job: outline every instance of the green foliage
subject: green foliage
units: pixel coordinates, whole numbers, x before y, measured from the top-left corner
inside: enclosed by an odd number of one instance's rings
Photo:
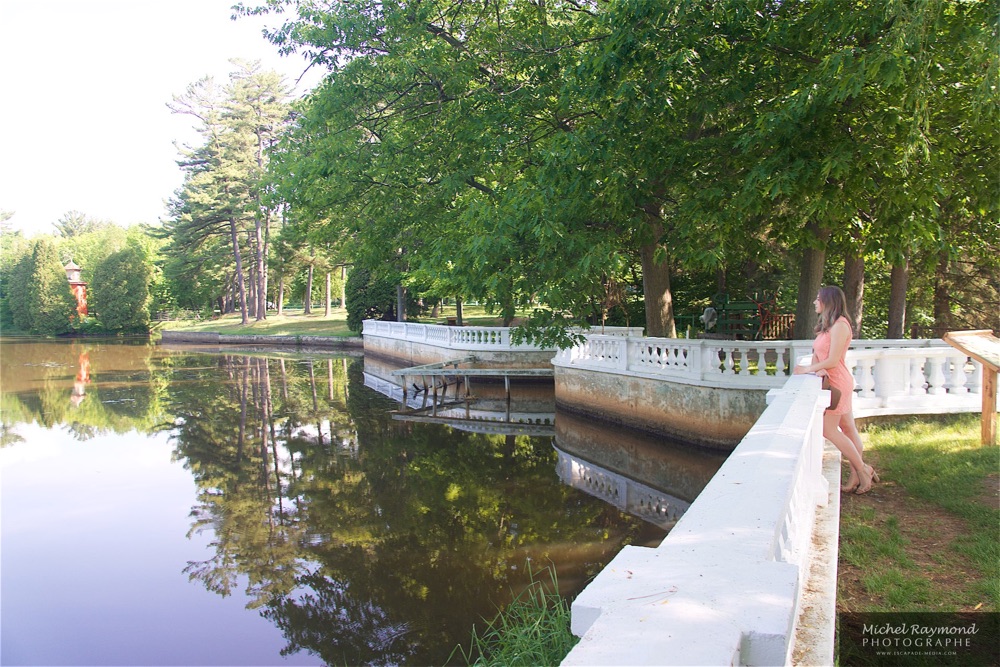
[[[11,303],[15,326],[19,329],[38,335],[57,335],[67,333],[72,330],[73,321],[77,318],[76,310],[77,304],[53,241],[46,237],[41,237],[33,243],[31,254],[15,270],[16,276],[11,286],[13,292],[24,293],[23,299],[17,298]]]
[[[228,296],[236,286],[236,301],[246,309],[249,291],[255,291],[258,300],[253,306],[261,318],[265,310],[265,282],[270,226],[276,208],[264,179],[269,149],[283,129],[288,116],[287,89],[277,73],[260,70],[259,63],[233,61],[236,68],[231,74],[228,85],[218,86],[209,76],[192,84],[168,106],[173,112],[194,117],[202,142],[199,146],[183,148],[179,164],[184,173],[184,182],[171,203],[171,216],[161,234],[170,241],[163,251],[166,256],[164,279],[174,286],[178,306],[191,309],[210,308],[213,302]],[[254,280],[256,290],[246,290],[247,281]]]
[[[479,667],[536,667],[540,665],[558,665],[579,640],[570,631],[571,612],[569,604],[558,592],[558,582],[554,566],[544,569],[551,575],[548,583],[538,580],[529,563],[530,584],[507,605],[481,634],[474,628],[469,652],[462,646],[457,647],[467,664]]]
[[[153,267],[145,252],[137,246],[130,246],[125,249],[112,254],[100,263],[93,271],[93,279],[90,286],[90,303],[106,331],[129,333],[148,332],[150,319],[149,307],[151,300],[150,286],[152,281]]]
[[[408,4],[335,3],[323,9],[303,0],[290,0],[243,12],[263,14],[281,5],[286,23],[270,37],[284,49],[309,52],[331,70],[324,84],[302,105],[296,125],[271,162],[275,188],[309,229],[302,236],[344,245],[355,261],[370,266],[390,265],[418,282],[486,304],[506,318],[517,309],[541,305],[571,324],[600,321],[613,310],[617,285],[639,285],[655,299],[670,298],[670,276],[722,272],[736,293],[795,294],[797,256],[808,249],[827,254],[831,268],[849,253],[888,268],[909,260],[914,269],[915,318],[935,321],[976,313],[970,303],[994,303],[1000,221],[997,80],[995,17],[984,3],[879,0],[852,6],[830,2],[727,0],[704,5],[676,0],[660,3],[501,3],[495,6],[439,0]],[[963,290],[962,270],[928,277],[936,266],[985,266],[974,290]],[[957,295],[928,314],[927,293]],[[686,293],[686,306],[716,292]]]
[[[137,225],[128,229],[110,222],[100,223],[88,220],[86,226],[78,231],[57,239],[60,259],[65,263],[71,261],[81,267],[81,279],[89,283],[92,279],[93,269],[110,255],[123,249],[126,245],[130,236],[134,237],[137,233],[141,233],[142,227]]]
[[[31,309],[28,298],[29,294],[28,289],[31,273],[32,261],[31,246],[24,246],[17,255],[5,252],[3,267],[0,274],[0,287],[2,287],[2,300],[0,304],[3,309],[2,313],[4,325],[12,325],[15,330],[27,333],[31,328]]]
[[[395,312],[396,296],[396,288],[399,283],[399,275],[374,272],[362,267],[356,267],[348,274],[347,285],[347,323],[350,330],[360,333],[365,319],[383,319],[388,315]]]

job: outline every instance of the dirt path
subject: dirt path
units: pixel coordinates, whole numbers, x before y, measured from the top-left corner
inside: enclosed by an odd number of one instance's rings
[[[891,479],[883,479],[870,493],[860,496],[845,494],[842,498],[841,519],[842,529],[847,522],[861,522],[887,536],[897,531],[902,540],[906,559],[913,563],[898,563],[905,572],[928,581],[928,595],[933,600],[944,600],[939,605],[953,604],[958,611],[975,611],[990,603],[985,599],[975,599],[970,592],[972,583],[982,578],[982,573],[954,548],[955,541],[971,531],[964,521],[947,511],[912,496]],[[845,562],[842,554],[839,564],[837,612],[884,610],[893,607],[893,601],[864,581],[868,574],[865,569]],[[997,507],[1000,502],[1000,475],[990,475],[980,500],[988,506]],[[879,566],[887,569],[895,568],[895,563],[887,562]],[[873,452],[870,461],[878,468],[878,461]],[[934,607],[927,607],[921,611],[929,611]]]

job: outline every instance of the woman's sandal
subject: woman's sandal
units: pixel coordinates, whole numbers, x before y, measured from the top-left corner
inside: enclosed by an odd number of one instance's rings
[[[866,494],[871,491],[874,486],[875,482],[879,480],[877,473],[872,467],[868,466],[865,467],[871,470],[869,477],[869,482],[867,488],[862,489],[859,482],[859,486],[854,492],[855,495],[862,495]]]

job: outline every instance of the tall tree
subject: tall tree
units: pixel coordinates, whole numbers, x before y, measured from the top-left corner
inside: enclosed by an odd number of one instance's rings
[[[149,328],[151,295],[150,291],[153,275],[153,267],[145,252],[140,248],[134,245],[111,255],[94,268],[90,301],[103,326],[110,331],[123,332],[146,332]]]
[[[224,235],[231,250],[231,274],[244,323],[249,321],[247,273],[255,278],[253,311],[258,319],[265,317],[267,288],[267,255],[270,239],[271,199],[264,196],[264,172],[267,150],[281,130],[287,114],[286,102],[287,94],[280,78],[272,72],[261,72],[258,64],[234,61],[237,68],[231,75],[228,87],[220,88],[209,77],[194,83],[168,106],[176,113],[189,115],[196,119],[203,142],[199,147],[184,150],[180,164],[185,173],[185,184],[177,194],[168,231],[173,240],[171,253],[177,257],[194,252],[209,252]],[[244,254],[249,251],[253,258],[252,271],[244,268]],[[219,295],[227,286],[219,284]]]
[[[32,334],[55,335],[69,332],[76,317],[77,301],[70,288],[66,273],[60,260],[54,243],[46,237],[41,237],[34,244],[30,261],[26,287],[27,319],[28,329]]]
[[[101,226],[112,224],[93,219],[83,213],[75,210],[71,210],[63,214],[53,225],[57,231],[57,235],[67,239],[79,236],[92,231]]]

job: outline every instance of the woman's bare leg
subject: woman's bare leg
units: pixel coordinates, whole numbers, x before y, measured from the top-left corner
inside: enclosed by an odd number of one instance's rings
[[[863,444],[854,419],[852,411],[839,416],[838,428],[845,434],[855,447],[859,454],[863,456]],[[851,491],[858,487],[860,483],[860,478],[853,465],[851,465],[849,478],[846,484],[842,486],[842,491]]]
[[[852,468],[852,472],[858,475],[859,482],[857,493],[865,493],[871,488],[872,480],[871,475],[865,465],[861,453],[855,444],[839,427],[840,415],[825,413],[823,420],[823,436],[835,445],[841,453],[843,457],[847,459]]]

